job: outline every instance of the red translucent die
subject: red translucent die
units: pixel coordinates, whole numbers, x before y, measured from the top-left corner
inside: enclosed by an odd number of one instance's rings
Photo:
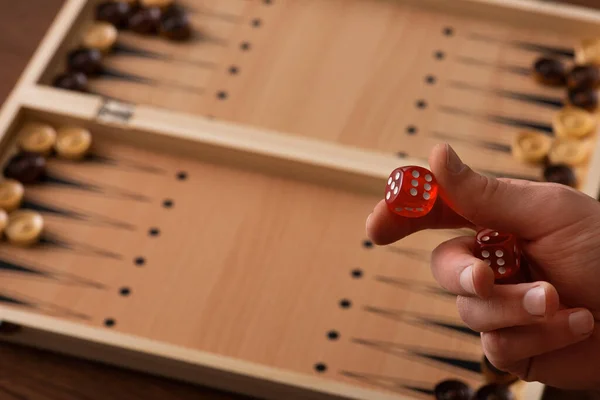
[[[511,277],[519,271],[521,264],[521,253],[515,236],[490,229],[481,229],[476,236],[475,256],[480,259],[484,260],[493,270],[496,279],[505,279]]]
[[[427,169],[417,166],[406,166],[395,169],[389,177],[385,192],[385,200],[388,207],[391,211],[399,215],[406,217],[418,218],[428,214],[434,206],[438,193],[438,186],[432,173]]]

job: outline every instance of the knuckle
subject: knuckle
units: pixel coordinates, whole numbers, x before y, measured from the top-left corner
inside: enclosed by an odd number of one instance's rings
[[[511,350],[511,344],[509,339],[499,331],[485,332],[481,335],[482,345],[489,361],[497,368],[501,370],[508,370],[516,361],[510,358]]]
[[[475,202],[469,212],[468,219],[475,221],[479,220],[480,216],[485,212],[485,208],[488,203],[487,199],[492,199],[498,195],[502,191],[506,184],[498,179],[482,175],[477,175],[478,181],[476,185],[482,201]]]
[[[477,332],[483,332],[485,329],[485,325],[484,321],[480,321],[479,314],[475,309],[476,305],[474,305],[474,299],[468,297],[462,296],[457,296],[456,303],[457,308],[459,316],[464,323],[470,329]]]
[[[435,247],[431,253],[430,258],[430,264],[433,276],[439,284],[443,285],[444,288],[448,290],[444,277],[446,275],[444,266],[447,266],[447,261],[448,255],[453,246],[453,242],[447,241],[442,243]]]
[[[456,300],[456,304],[459,316],[464,323],[472,330],[479,331],[473,323],[472,313],[470,311],[470,303],[468,298],[463,296],[457,296]]]

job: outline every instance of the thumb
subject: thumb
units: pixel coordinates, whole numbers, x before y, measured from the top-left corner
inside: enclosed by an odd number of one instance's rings
[[[477,226],[514,234],[525,240],[533,240],[571,222],[570,217],[581,218],[573,213],[581,213],[576,204],[582,200],[575,191],[565,186],[514,180],[504,180],[479,174],[466,165],[462,161],[452,148],[448,144],[435,146],[430,156],[429,163],[439,185],[440,197],[457,213]]]

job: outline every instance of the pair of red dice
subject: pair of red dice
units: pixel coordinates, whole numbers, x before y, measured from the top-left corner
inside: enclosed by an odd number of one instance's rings
[[[438,195],[438,185],[432,172],[423,167],[415,166],[406,166],[395,169],[390,175],[387,182],[385,193],[385,200],[390,211],[401,216],[411,218],[417,218],[425,216],[434,208]],[[517,243],[517,239],[513,235],[488,229],[483,229],[476,233],[475,256],[488,264],[494,272],[496,279],[503,280],[515,275],[521,267],[522,255]]]

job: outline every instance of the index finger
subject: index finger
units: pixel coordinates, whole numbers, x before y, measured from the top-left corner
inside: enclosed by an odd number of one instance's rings
[[[367,235],[372,242],[377,245],[386,245],[397,241],[422,230],[429,229],[441,229],[476,228],[473,224],[455,212],[439,197],[438,200],[430,212],[425,216],[418,218],[409,218],[398,215],[389,210],[386,204],[385,200],[381,200],[374,209],[367,219],[366,226]]]

